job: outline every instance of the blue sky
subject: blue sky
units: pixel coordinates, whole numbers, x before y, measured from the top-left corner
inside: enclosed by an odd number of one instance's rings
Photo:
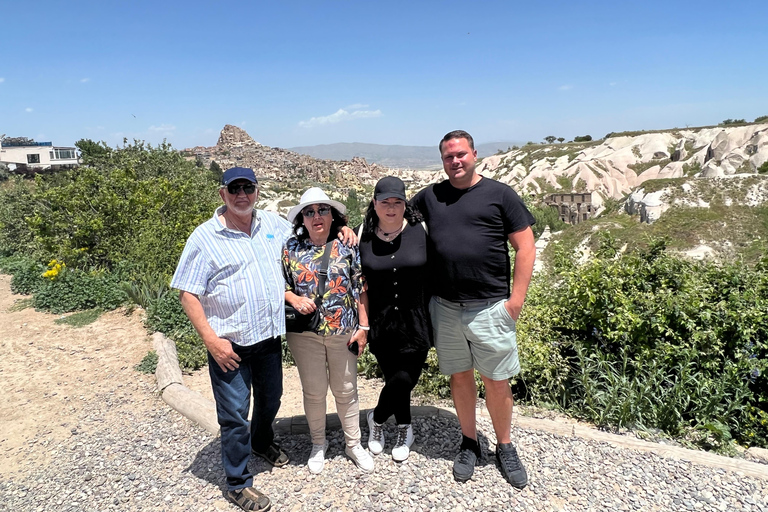
[[[611,131],[714,125],[726,118],[752,118],[768,114],[767,2],[747,0],[730,4],[719,1],[570,2],[338,1],[315,2],[175,1],[72,1],[0,2],[3,42],[0,64],[0,133],[69,145],[84,137],[117,145],[124,137],[158,143],[165,139],[178,148],[214,145],[224,124],[239,125],[261,144],[284,147],[344,142],[419,145],[433,145],[450,129],[467,129],[478,142],[540,140],[545,136],[603,135]]]

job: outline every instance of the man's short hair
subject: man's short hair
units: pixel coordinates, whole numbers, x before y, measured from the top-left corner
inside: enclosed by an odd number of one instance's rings
[[[471,149],[475,150],[474,143],[472,136],[467,132],[463,130],[455,130],[446,134],[442,139],[439,144],[439,150],[442,156],[442,144],[447,141],[454,139],[466,139],[468,142]]]

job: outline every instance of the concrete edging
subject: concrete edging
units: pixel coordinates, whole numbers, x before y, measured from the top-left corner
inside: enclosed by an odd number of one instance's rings
[[[768,480],[768,465],[685,448],[664,445],[621,435],[604,432],[582,425],[522,416],[514,414],[514,426],[564,436],[604,442],[616,447],[654,453],[660,456],[687,461],[706,466],[740,473],[746,476]],[[165,402],[185,417],[197,423],[212,435],[219,435],[219,427],[214,403],[184,386],[176,349],[174,342],[159,332],[152,335],[154,349],[158,355],[156,375],[158,388]],[[290,417],[276,418],[275,423],[275,432],[282,435],[309,434],[306,416],[299,415]],[[456,418],[455,409],[430,406],[413,406],[412,416]],[[329,429],[341,428],[337,414],[327,414],[326,424]],[[751,452],[768,460],[768,450],[750,448]],[[478,408],[478,415],[490,418],[486,408]],[[360,411],[361,422],[365,422],[365,411]]]

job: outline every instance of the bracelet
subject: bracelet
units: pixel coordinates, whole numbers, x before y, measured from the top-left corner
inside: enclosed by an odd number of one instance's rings
[[[368,331],[370,330],[370,326],[366,326],[358,325],[358,328],[359,330]]]

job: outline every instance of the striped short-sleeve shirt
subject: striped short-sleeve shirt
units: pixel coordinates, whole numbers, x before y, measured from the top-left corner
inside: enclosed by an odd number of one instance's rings
[[[222,206],[217,209],[212,218],[196,228],[187,241],[171,283],[171,287],[194,294],[199,297],[207,319],[214,332],[220,337],[242,346],[247,346],[285,333],[284,294],[285,287],[281,260],[283,243],[291,234],[291,226],[288,221],[271,212],[254,210],[251,236],[240,231],[227,228],[218,219],[227,206]]]

